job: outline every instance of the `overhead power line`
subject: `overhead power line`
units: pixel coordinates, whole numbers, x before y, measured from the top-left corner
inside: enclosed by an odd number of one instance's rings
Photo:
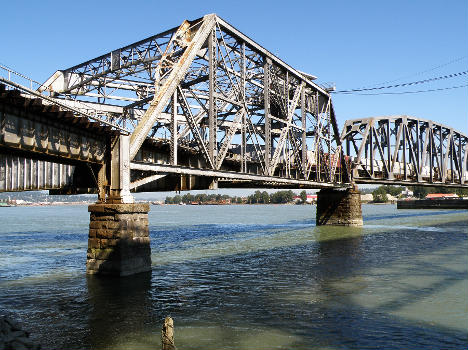
[[[401,87],[421,84],[430,82],[435,81],[446,79],[462,76],[468,74],[468,71],[462,71],[464,72],[460,72],[442,76],[427,79],[418,81],[410,82],[399,84],[369,88],[354,89],[346,90],[339,90],[332,93],[350,93],[366,91],[380,90],[385,89]]]
[[[449,65],[463,60],[468,59],[468,55],[466,55],[454,59],[450,61],[441,64],[415,73],[399,77],[399,78],[394,79],[382,82],[376,83],[359,88],[361,89],[371,87],[392,83],[396,81],[420,75]]]
[[[421,93],[439,91],[445,90],[456,89],[466,87],[468,87],[468,83],[464,85],[454,86],[450,87],[434,89],[423,90],[413,91],[392,92],[369,93],[343,93],[346,94],[365,95],[369,96],[376,95],[393,95],[408,94]]]

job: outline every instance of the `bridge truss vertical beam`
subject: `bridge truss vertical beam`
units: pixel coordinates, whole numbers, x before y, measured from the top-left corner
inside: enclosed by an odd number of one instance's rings
[[[209,99],[208,103],[209,111],[208,115],[209,123],[209,144],[208,148],[210,157],[213,164],[215,163],[217,142],[216,138],[217,134],[216,98],[214,97],[215,91],[216,77],[217,55],[217,46],[215,32],[214,28],[210,33],[208,40],[209,62]]]
[[[111,149],[110,174],[110,189],[109,202],[124,203],[133,203],[134,201],[133,197],[130,192],[130,136],[126,135],[120,135],[114,142]]]
[[[271,128],[270,107],[270,80],[271,82],[270,74],[271,60],[266,57],[263,68],[264,76],[263,81],[264,103],[264,113],[265,143],[265,172],[269,173],[270,166],[270,162],[272,146]]]
[[[170,150],[170,162],[173,166],[178,164],[178,123],[177,116],[178,118],[177,90],[175,90],[172,97],[172,109],[171,118],[170,131],[171,135]]]
[[[307,132],[306,99],[305,89],[301,89],[301,124],[302,128],[301,139],[301,157],[302,175],[305,180],[307,178],[307,174],[306,170],[307,166]]]
[[[241,138],[241,172],[247,172],[246,154],[247,136],[246,138],[247,109],[242,115]],[[246,78],[247,74],[246,72],[247,68],[246,63],[246,47],[245,42],[242,42],[241,49],[242,50],[241,57],[241,87],[242,99],[244,103],[244,108],[246,108]]]

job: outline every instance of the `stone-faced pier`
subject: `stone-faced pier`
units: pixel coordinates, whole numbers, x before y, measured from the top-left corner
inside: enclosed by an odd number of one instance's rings
[[[102,274],[120,276],[125,276],[147,271],[151,271],[151,255],[148,222],[149,203],[116,204],[98,203],[89,206],[90,220],[87,259],[87,274]]]
[[[352,188],[344,189],[323,189],[318,192],[317,199],[316,224],[321,225],[356,226],[362,226],[363,224],[361,204],[361,193],[354,185]]]

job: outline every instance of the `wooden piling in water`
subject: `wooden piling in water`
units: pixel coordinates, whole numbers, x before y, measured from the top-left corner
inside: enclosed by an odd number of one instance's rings
[[[172,318],[170,317],[166,317],[162,328],[161,338],[162,346],[162,350],[176,350],[176,348],[174,342],[174,323]]]

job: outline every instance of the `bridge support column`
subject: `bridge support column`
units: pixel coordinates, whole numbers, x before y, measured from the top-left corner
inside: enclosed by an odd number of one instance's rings
[[[148,222],[149,203],[134,203],[134,199],[129,190],[130,178],[129,136],[121,135],[113,141],[110,156],[100,174],[104,178],[100,181],[103,185],[98,203],[89,206],[90,220],[87,259],[87,274],[95,274],[125,276],[151,270],[151,255]],[[103,187],[108,184],[108,188]]]
[[[316,224],[321,225],[358,226],[363,226],[360,193],[356,186],[350,189],[323,189],[318,192],[317,199]]]
[[[87,207],[90,214],[90,225],[88,242],[87,265],[87,274],[96,274],[122,276],[130,275],[151,270],[151,255],[148,222],[149,203],[121,204],[96,203]]]

